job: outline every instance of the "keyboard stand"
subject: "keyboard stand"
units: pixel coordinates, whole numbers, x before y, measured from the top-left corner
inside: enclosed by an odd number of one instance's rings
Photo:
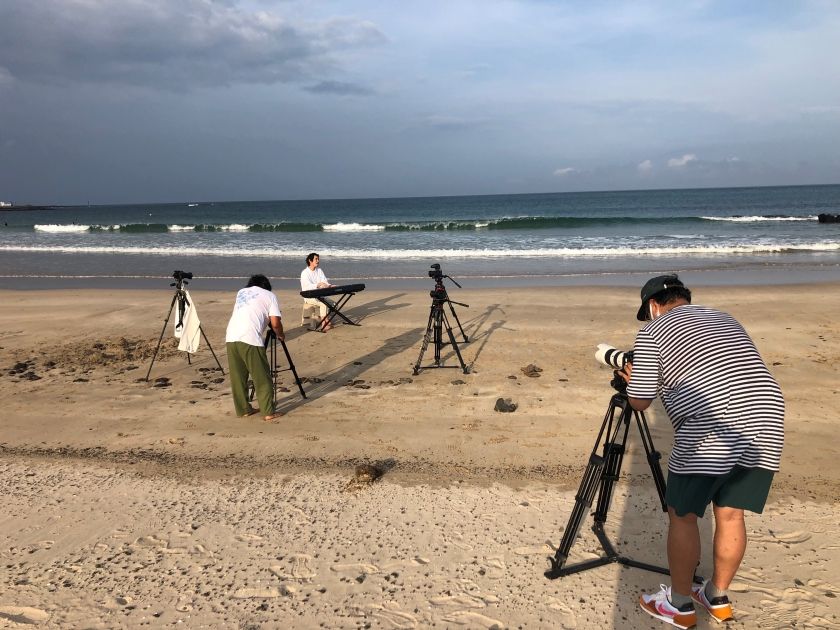
[[[322,330],[324,325],[332,325],[333,320],[338,317],[348,324],[355,326],[360,326],[360,324],[353,321],[342,313],[341,310],[355,293],[343,293],[337,301],[333,302],[332,300],[326,299],[326,296],[318,296],[316,299],[327,306],[328,312],[319,324],[318,329]]]

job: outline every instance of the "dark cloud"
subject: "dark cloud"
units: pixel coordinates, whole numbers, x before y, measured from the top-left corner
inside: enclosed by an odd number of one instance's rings
[[[334,58],[339,51],[380,45],[388,40],[371,22],[346,18],[333,18],[315,22],[294,22],[273,13],[247,11],[235,3],[206,0],[90,0],[83,2],[71,0],[40,0],[36,2],[0,2],[0,67],[17,80],[56,84],[85,82],[180,88],[249,83],[271,84],[280,82],[307,81],[336,69]]]
[[[317,94],[334,94],[339,95],[362,96],[372,95],[375,92],[366,86],[347,82],[333,81],[321,81],[320,83],[305,87],[306,91]]]

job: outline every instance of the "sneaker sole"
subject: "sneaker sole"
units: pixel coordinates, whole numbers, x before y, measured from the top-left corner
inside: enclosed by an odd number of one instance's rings
[[[655,608],[650,606],[644,602],[640,596],[639,603],[640,607],[649,615],[683,630],[694,627],[696,624],[696,613],[689,615],[677,615],[672,617],[661,615]]]
[[[734,620],[731,604],[721,606],[717,608],[706,605],[696,592],[692,592],[692,598],[694,602],[698,604],[709,613],[710,616],[717,622],[722,623]]]

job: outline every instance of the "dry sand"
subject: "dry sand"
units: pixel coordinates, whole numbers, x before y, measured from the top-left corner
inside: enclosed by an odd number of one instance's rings
[[[288,347],[309,398],[303,401],[288,371],[281,378],[280,408],[286,415],[276,423],[234,418],[228,387],[205,343],[189,364],[167,335],[148,384],[144,379],[172,294],[153,291],[0,291],[0,397],[3,407],[0,441],[0,628],[26,623],[50,627],[161,627],[492,628],[664,628],[637,609],[636,594],[668,579],[654,573],[613,565],[550,581],[542,576],[566,526],[580,479],[611,396],[610,371],[592,358],[597,342],[629,348],[634,338],[637,289],[550,288],[459,291],[451,296],[471,307],[455,307],[470,341],[459,346],[473,372],[431,368],[413,376],[431,301],[427,292],[364,291],[352,300],[346,312],[362,326],[340,325],[325,335],[300,328],[300,297],[280,291]],[[695,301],[728,310],[746,325],[785,392],[787,437],[782,467],[765,514],[747,516],[750,545],[733,588],[738,628],[840,628],[839,415],[840,293],[835,285],[695,289]],[[609,537],[631,558],[662,565],[666,527],[637,435],[633,433],[608,523]],[[233,294],[192,291],[212,347],[225,367],[223,336]],[[671,427],[658,403],[648,415],[656,447],[667,457]],[[599,549],[586,517],[570,562],[592,557]],[[372,484],[352,482],[360,464],[373,464],[385,474]],[[700,575],[710,573],[711,526],[706,518]],[[513,414],[493,411],[499,396],[518,404]],[[522,369],[531,363],[543,370],[530,378]],[[445,364],[458,364],[445,347]],[[699,627],[713,627],[701,612]]]

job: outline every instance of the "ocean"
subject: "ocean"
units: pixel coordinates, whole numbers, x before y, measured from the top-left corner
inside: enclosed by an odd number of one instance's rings
[[[840,280],[840,224],[820,224],[818,213],[840,213],[840,185],[811,186],[339,200],[207,202],[57,207],[24,211],[0,210],[0,288],[113,287],[162,287],[176,269],[194,273],[194,283],[205,288],[237,288],[251,273],[264,273],[279,287],[294,288],[308,252],[319,252],[326,275],[336,283],[362,282],[383,288],[428,283],[428,267],[434,262],[464,287],[605,284],[639,284],[639,280],[656,273],[678,272],[690,283],[775,283]]]

